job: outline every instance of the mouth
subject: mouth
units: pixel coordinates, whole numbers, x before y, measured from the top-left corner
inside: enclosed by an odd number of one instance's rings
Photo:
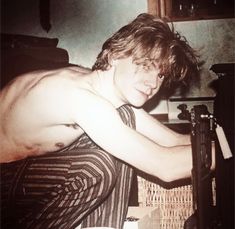
[[[152,93],[148,93],[144,92],[141,90],[136,89],[141,95],[147,99],[151,98]]]

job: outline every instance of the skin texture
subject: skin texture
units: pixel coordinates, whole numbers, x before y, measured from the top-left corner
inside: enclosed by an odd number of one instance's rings
[[[130,57],[113,61],[111,68],[105,71],[92,71],[81,67],[65,68],[56,70],[32,72],[18,77],[0,92],[0,130],[1,148],[0,161],[5,163],[25,158],[31,156],[39,155],[59,150],[70,144],[85,132],[101,147],[114,156],[145,172],[156,176],[165,181],[170,181],[189,176],[191,172],[192,164],[190,139],[188,135],[181,135],[171,131],[144,111],[141,106],[157,93],[164,79],[157,70],[146,70],[142,67],[133,63]],[[136,117],[137,130],[134,130],[124,125],[115,109],[124,104],[132,104]]]

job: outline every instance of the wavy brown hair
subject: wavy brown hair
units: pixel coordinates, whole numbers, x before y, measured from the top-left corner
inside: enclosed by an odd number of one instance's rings
[[[118,31],[104,43],[95,63],[92,68],[94,70],[107,70],[111,65],[112,60],[132,57],[134,64],[141,65],[146,68],[159,68],[162,75],[165,75],[165,83],[169,84],[175,81],[181,81],[198,75],[198,57],[194,49],[190,47],[186,39],[174,30],[173,23],[170,28],[167,22],[155,17],[152,15],[144,13],[140,15],[130,23],[122,28]]]

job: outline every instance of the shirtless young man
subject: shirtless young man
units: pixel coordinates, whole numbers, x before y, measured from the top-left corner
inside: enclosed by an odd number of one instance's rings
[[[16,78],[1,91],[0,98],[0,131],[1,147],[0,162],[8,164],[29,159],[43,158],[49,155],[60,155],[59,151],[70,145],[77,139],[85,133],[103,151],[129,165],[168,182],[190,176],[192,164],[190,139],[188,135],[181,135],[170,130],[149,115],[141,107],[158,92],[161,85],[185,79],[189,76],[198,75],[197,60],[193,50],[179,34],[171,30],[167,24],[147,14],[142,14],[129,24],[121,29],[103,44],[103,48],[92,70],[84,69],[80,67],[66,68],[48,71],[37,71],[25,74]],[[124,124],[117,110],[124,105],[130,105],[135,117],[136,129]],[[80,216],[69,226],[63,227],[63,217],[56,224],[45,224],[44,228],[72,228],[85,217],[80,212]],[[35,229],[44,227],[37,221],[32,215],[30,223],[25,221],[24,228],[30,228],[34,225],[41,225]],[[100,226],[119,226],[106,223]],[[86,210],[86,215],[90,212]]]

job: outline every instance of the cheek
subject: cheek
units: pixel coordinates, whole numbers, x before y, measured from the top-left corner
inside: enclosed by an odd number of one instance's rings
[[[154,96],[160,89],[162,84],[162,82],[159,82],[157,86],[153,91]]]
[[[160,80],[159,81],[159,89],[161,87],[164,81],[162,80],[164,79]]]
[[[132,83],[134,80],[135,82],[135,75],[134,71],[130,68],[122,68],[118,73],[119,76],[117,77],[120,77],[121,81],[125,83],[125,84]]]
[[[149,75],[142,73],[138,72],[134,74],[133,77],[133,82],[138,83],[144,84],[149,78]]]

